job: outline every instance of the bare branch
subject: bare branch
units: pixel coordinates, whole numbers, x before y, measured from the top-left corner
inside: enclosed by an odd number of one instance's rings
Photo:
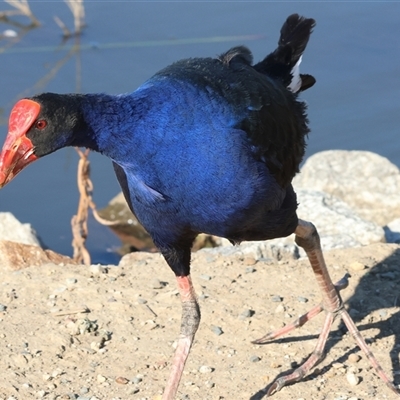
[[[29,7],[28,0],[3,0],[18,10],[16,11],[6,11],[0,14],[1,16],[6,17],[10,15],[24,15],[31,19],[32,25],[37,26],[41,25],[40,24],[39,22],[36,18]]]

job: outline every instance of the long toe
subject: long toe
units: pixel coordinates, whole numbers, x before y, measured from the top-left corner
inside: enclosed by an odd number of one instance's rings
[[[285,335],[293,330],[302,326],[320,313],[324,309],[322,305],[317,305],[310,310],[305,314],[302,315],[291,323],[282,328],[268,333],[262,337],[256,340],[252,341],[253,344],[265,344],[280,337]],[[348,274],[344,274],[346,275],[334,284],[337,291],[343,290],[347,287],[349,283],[348,279],[350,275]]]

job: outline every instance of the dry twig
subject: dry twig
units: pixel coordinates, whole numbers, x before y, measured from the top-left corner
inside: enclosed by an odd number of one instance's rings
[[[103,219],[98,215],[95,204],[92,199],[93,184],[90,178],[90,164],[88,157],[90,150],[86,149],[84,152],[77,148],[75,148],[80,157],[78,164],[77,179],[77,183],[80,196],[77,214],[72,217],[71,222],[73,238],[72,244],[73,248],[73,259],[78,262],[90,265],[91,260],[90,255],[85,245],[88,234],[88,228],[87,224],[89,208],[91,208],[95,219],[100,223],[104,225],[113,225],[114,223]]]
[[[54,19],[58,26],[62,29],[64,38],[68,38],[72,36],[79,36],[81,33],[85,25],[84,21],[85,13],[83,4],[83,0],[64,0],[73,15],[74,19],[74,32],[71,32],[64,23],[59,17],[55,16]]]
[[[31,10],[28,3],[28,0],[3,0],[7,3],[16,8],[16,10],[12,10],[1,12],[0,15],[3,19],[7,19],[9,16],[18,15],[24,15],[31,19],[31,26],[39,26],[40,24],[39,22],[34,15]]]
[[[73,259],[78,262],[90,265],[90,255],[85,246],[88,233],[88,228],[87,224],[88,218],[88,210],[92,202],[92,195],[93,185],[90,179],[90,163],[88,160],[89,149],[84,152],[77,148],[76,149],[80,157],[78,165],[77,178],[77,183],[80,196],[79,201],[77,214],[73,216],[71,222],[73,238],[72,244],[73,248]]]

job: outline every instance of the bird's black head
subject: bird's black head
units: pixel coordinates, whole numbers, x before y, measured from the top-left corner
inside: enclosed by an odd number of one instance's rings
[[[0,157],[0,188],[10,181],[24,168],[38,158],[53,152],[72,143],[75,134],[82,128],[84,123],[79,106],[79,97],[75,95],[62,95],[50,93],[46,93],[33,97],[19,100],[12,109],[9,120],[9,129]]]

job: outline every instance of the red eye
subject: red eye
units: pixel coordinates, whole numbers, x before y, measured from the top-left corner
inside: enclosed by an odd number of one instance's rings
[[[45,120],[38,120],[35,125],[36,128],[40,130],[43,130],[47,125],[47,121]]]

